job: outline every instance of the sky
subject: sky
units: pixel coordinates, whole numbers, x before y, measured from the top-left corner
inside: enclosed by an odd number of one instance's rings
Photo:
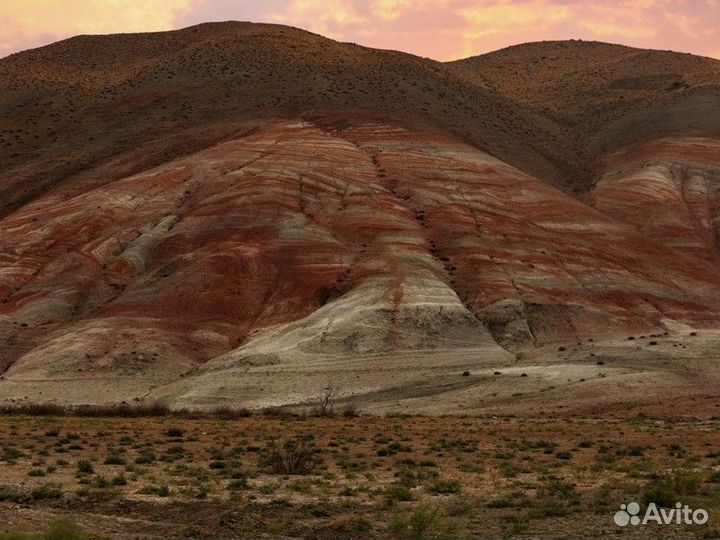
[[[47,44],[73,35],[170,30],[210,21],[234,20],[275,23],[296,26],[341,41],[349,41],[372,47],[400,50],[440,60],[450,60],[474,55],[529,41],[569,39],[598,40],[645,48],[668,49],[720,58],[720,0],[261,0],[0,0],[0,57],[25,49]]]

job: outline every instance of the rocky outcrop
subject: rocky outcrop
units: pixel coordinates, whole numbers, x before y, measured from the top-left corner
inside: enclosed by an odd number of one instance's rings
[[[695,137],[691,138],[665,138],[637,144],[605,156],[601,162],[601,174],[592,192],[595,207],[618,220],[635,225],[642,233],[671,248],[717,263],[720,259],[720,141],[713,139]]]

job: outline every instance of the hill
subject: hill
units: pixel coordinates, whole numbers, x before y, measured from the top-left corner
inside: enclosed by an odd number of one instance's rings
[[[377,118],[391,118],[396,123],[451,134],[470,141],[524,169],[561,181],[572,158],[556,158],[550,150],[558,126],[521,108],[503,96],[480,85],[461,83],[445,65],[406,54],[340,43],[297,29],[273,25],[229,22],[205,24],[173,32],[75,37],[49,46],[15,54],[0,60],[0,159],[7,169],[0,187],[2,216],[61,182],[98,182],[86,174],[88,169],[101,167],[106,180],[124,176],[251,130],[265,117],[310,118],[328,125]]]
[[[644,400],[652,407],[669,399],[708,399],[717,384],[711,368],[718,359],[720,158],[716,116],[717,61],[690,56],[579,42],[530,44],[447,64],[400,53],[339,43],[291,27],[218,22],[166,33],[79,37],[0,59],[0,340],[1,402],[106,403],[159,400],[179,408],[308,406],[330,385],[344,398],[376,410],[529,412],[551,405],[607,410]]]
[[[448,63],[449,67],[462,79],[482,87],[491,88],[565,127],[564,137],[576,143],[585,174],[575,187],[577,192],[586,192],[596,171],[592,167],[594,160],[606,152],[643,139],[671,135],[720,134],[720,60],[669,51],[646,50],[599,42],[574,41],[533,42],[510,47],[495,52]]]

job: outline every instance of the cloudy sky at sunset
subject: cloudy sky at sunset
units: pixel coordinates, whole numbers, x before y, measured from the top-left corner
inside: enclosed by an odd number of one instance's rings
[[[169,30],[208,21],[237,20],[278,23],[300,27],[342,41],[350,41],[373,47],[397,49],[441,60],[454,59],[482,53],[523,42],[572,38],[613,42],[646,48],[669,49],[720,58],[720,0],[323,0],[0,0],[0,57],[74,35]]]

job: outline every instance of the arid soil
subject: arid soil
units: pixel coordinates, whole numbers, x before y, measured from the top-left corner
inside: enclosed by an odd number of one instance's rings
[[[571,419],[548,415],[541,420],[504,417],[428,417],[398,415],[383,417],[285,419],[265,416],[228,420],[165,418],[0,417],[0,530],[40,532],[60,517],[69,517],[92,538],[419,538],[607,538],[621,535],[625,538],[709,538],[718,535],[720,503],[720,424],[716,421],[662,421],[640,417],[625,419]],[[633,501],[673,506],[675,500],[710,512],[708,525],[646,525],[621,529],[612,520],[621,504]],[[306,439],[304,450],[314,464],[288,475],[278,470],[273,448],[298,439]]]

